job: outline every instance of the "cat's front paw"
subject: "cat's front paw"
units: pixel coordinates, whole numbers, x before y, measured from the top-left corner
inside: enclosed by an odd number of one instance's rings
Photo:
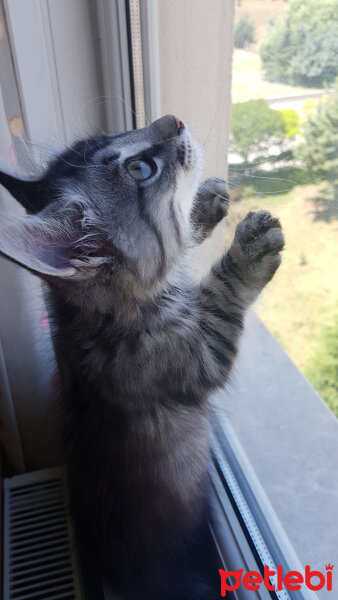
[[[222,179],[213,176],[200,185],[194,203],[192,214],[192,221],[198,237],[202,240],[210,235],[215,226],[227,215],[229,206],[229,197],[226,182]]]
[[[199,206],[200,210],[204,217],[204,221],[210,225],[218,223],[221,219],[227,215],[229,207],[229,196],[226,181],[216,177],[211,177],[200,185],[197,195],[196,202]]]
[[[273,276],[281,262],[281,257],[280,253],[284,247],[284,237],[279,220],[271,216],[269,212],[261,210],[256,212],[249,212],[245,218],[239,223],[236,230],[235,237],[231,250],[232,257],[244,273],[247,281],[256,287],[264,287]]]

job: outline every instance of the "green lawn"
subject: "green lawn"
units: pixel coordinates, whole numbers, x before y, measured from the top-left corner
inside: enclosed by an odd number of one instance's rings
[[[327,327],[332,328],[337,321],[338,309],[337,245],[338,220],[329,222],[315,218],[316,212],[316,200],[321,192],[318,185],[297,186],[290,193],[259,197],[249,197],[232,204],[231,211],[229,216],[232,228],[250,210],[267,209],[280,218],[286,238],[286,247],[284,252],[282,265],[256,305],[256,311],[296,364],[318,389],[318,377],[314,370],[314,361],[316,356],[325,354],[325,343]],[[332,389],[329,397],[325,398],[325,391],[322,386],[319,390],[338,416],[338,400],[334,404]],[[333,360],[337,371],[337,355]]]
[[[246,50],[234,49],[233,58],[232,97],[232,103],[243,102],[253,99],[270,99],[274,98],[295,96],[314,93],[318,93],[318,89],[296,87],[281,83],[274,83],[263,80],[262,68],[260,56],[257,52],[250,50]]]

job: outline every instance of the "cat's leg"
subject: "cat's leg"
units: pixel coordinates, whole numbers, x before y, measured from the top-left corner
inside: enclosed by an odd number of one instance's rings
[[[228,213],[229,199],[226,182],[219,178],[213,177],[208,179],[200,185],[195,199],[191,215],[194,232],[194,242],[197,244],[205,240],[212,232],[214,228]]]
[[[267,283],[271,280],[281,261],[280,251],[284,248],[284,238],[279,221],[267,212],[262,210],[257,212],[251,212],[238,224],[232,245],[228,251],[212,268],[209,274],[202,282],[200,288],[201,316],[201,329],[204,334],[204,338],[214,358],[213,364],[216,375],[219,379],[218,385],[224,381],[230,370],[237,353],[239,337],[243,327],[243,319],[248,306],[255,300]]]

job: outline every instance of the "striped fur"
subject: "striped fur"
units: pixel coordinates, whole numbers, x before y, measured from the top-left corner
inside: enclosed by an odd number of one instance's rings
[[[53,162],[42,179],[31,185],[0,176],[0,180],[32,213],[23,219],[5,223],[0,229],[0,252],[38,274],[49,283],[49,301],[53,324],[53,337],[60,374],[63,415],[62,450],[67,465],[72,512],[80,542],[117,591],[127,598],[197,598],[199,593],[184,590],[184,585],[166,595],[165,589],[175,556],[186,553],[197,533],[207,502],[208,423],[206,411],[208,394],[226,382],[237,353],[245,312],[278,268],[284,239],[278,221],[265,212],[250,213],[238,226],[232,247],[215,265],[200,285],[193,284],[185,265],[186,251],[193,240],[202,241],[227,211],[226,187],[219,179],[209,180],[197,190],[201,170],[200,151],[191,137],[172,117],[165,117],[145,129],[115,136],[101,136],[80,142]],[[155,173],[148,181],[137,183],[129,178],[125,168],[132,156],[157,164]],[[139,586],[135,592],[132,576],[136,572]],[[199,597],[209,598],[207,591]]]

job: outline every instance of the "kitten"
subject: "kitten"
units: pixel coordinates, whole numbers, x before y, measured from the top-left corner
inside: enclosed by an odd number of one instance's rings
[[[80,543],[95,558],[116,592],[127,598],[197,598],[191,587],[184,591],[179,576],[168,579],[170,565],[180,556],[197,536],[207,502],[208,423],[206,411],[208,394],[226,382],[237,353],[245,312],[277,270],[284,241],[279,222],[264,211],[249,213],[238,226],[230,249],[215,264],[199,286],[191,281],[184,260],[192,240],[202,241],[228,210],[225,183],[214,178],[199,187],[202,153],[181,121],[168,115],[141,130],[113,135],[99,135],[76,143],[51,162],[42,178],[24,181],[0,171],[0,181],[27,210],[28,215],[0,225],[0,252],[35,273],[48,283],[50,308],[54,321],[53,339],[59,368],[65,415],[63,444],[67,468],[72,513]],[[200,598],[210,597],[201,591]]]

